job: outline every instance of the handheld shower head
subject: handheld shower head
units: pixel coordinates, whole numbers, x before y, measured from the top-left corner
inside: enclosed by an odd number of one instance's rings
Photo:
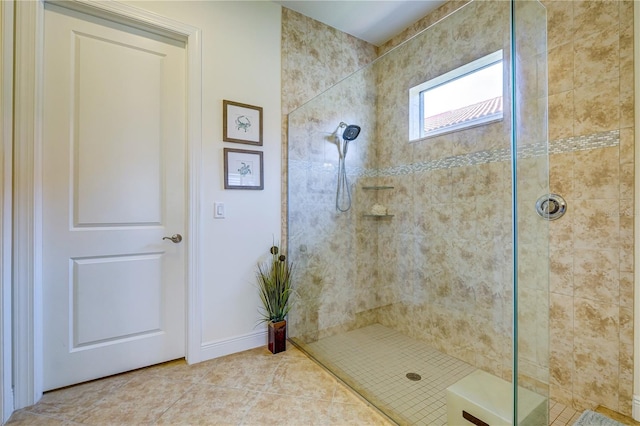
[[[354,125],[347,125],[342,135],[343,140],[347,141],[351,141],[355,140],[358,136],[361,130],[360,126]]]
[[[354,125],[348,125],[342,121],[337,128],[344,128],[342,135],[343,143],[341,148],[340,141],[337,140],[338,149],[340,154],[338,176],[338,185],[336,193],[336,207],[338,211],[345,212],[351,208],[351,195],[347,175],[345,163],[348,146],[349,142],[355,140],[358,136],[361,130],[360,126]]]

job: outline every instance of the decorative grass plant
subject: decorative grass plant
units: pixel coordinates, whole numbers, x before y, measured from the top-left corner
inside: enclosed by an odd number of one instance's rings
[[[258,263],[257,272],[258,288],[263,307],[260,311],[262,318],[261,322],[271,322],[276,323],[284,320],[291,308],[291,297],[293,293],[292,282],[293,264],[289,262],[286,256],[282,254],[279,246],[275,244],[270,248],[271,259],[262,263]]]
[[[292,280],[293,265],[289,262],[284,254],[280,254],[280,247],[275,243],[270,249],[271,260],[258,264],[257,275],[260,297],[263,305],[261,310],[262,322],[267,322],[268,328],[268,349],[275,354],[286,350],[286,317],[291,308],[291,297],[293,293]]]

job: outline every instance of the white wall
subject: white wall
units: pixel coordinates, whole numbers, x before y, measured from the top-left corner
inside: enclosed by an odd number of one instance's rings
[[[280,233],[281,198],[280,51],[281,6],[267,1],[224,1],[202,2],[178,1],[125,1],[132,5],[202,29],[202,138],[203,142],[202,159],[201,239],[202,243],[202,334],[203,358],[215,357],[261,345],[266,343],[265,326],[257,326],[259,300],[255,286],[255,264],[263,254],[267,254],[273,238],[279,239]],[[222,142],[222,99],[263,107],[264,129],[262,147]],[[264,190],[225,190],[223,183],[223,151],[224,147],[264,151]],[[225,202],[226,219],[213,219],[213,202]]]

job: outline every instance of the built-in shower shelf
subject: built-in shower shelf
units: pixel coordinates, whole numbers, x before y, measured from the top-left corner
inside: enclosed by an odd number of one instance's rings
[[[366,213],[362,216],[366,218],[387,219],[391,218],[395,215],[386,214],[387,210],[384,206],[376,204],[370,210],[366,210],[372,213]],[[362,186],[362,190],[372,190],[376,191],[381,190],[390,190],[395,188],[393,186],[379,185],[373,185],[369,186]],[[386,212],[384,214],[376,214],[372,212]]]
[[[362,189],[367,190],[387,190],[394,189],[394,187],[392,186],[363,186]]]

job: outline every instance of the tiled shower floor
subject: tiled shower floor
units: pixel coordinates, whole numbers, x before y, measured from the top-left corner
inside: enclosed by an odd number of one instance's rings
[[[399,424],[438,426],[447,425],[446,410],[446,388],[475,370],[473,366],[436,350],[425,343],[417,341],[382,325],[377,324],[322,339],[304,347],[318,361],[326,366],[353,388],[358,389],[363,396],[387,413]],[[554,426],[572,425],[582,413],[560,403],[549,401],[549,425]],[[416,373],[423,378],[419,381],[410,381],[405,375],[411,372]]]
[[[446,425],[446,388],[475,370],[473,366],[436,350],[424,343],[417,341],[389,328],[377,324],[326,338],[305,346],[306,350],[320,362],[328,366],[327,360],[331,360],[331,370],[380,408],[401,424],[424,425]],[[406,377],[407,373],[417,373],[423,378],[418,381],[411,381]]]

